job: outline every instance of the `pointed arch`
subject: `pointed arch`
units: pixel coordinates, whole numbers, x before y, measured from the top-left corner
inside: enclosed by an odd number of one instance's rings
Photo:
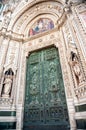
[[[35,1],[37,2],[33,1],[27,3],[29,4],[25,3],[24,4],[23,8],[21,3],[20,10],[17,11],[16,8],[12,16],[12,19],[9,25],[8,30],[13,30],[13,32],[18,32],[16,33],[22,34],[22,30],[23,26],[25,30],[24,24],[26,26],[28,26],[32,20],[33,19],[37,17],[38,14],[38,16],[48,13],[46,14],[51,15],[52,19],[54,18],[55,20],[55,17],[57,22],[57,20],[61,15],[63,7],[64,2],[59,0],[50,1],[48,0],[46,1],[42,0],[40,3],[40,0]],[[54,2],[54,7],[52,7],[52,2]],[[44,5],[48,5],[44,7],[46,8],[44,9],[43,5]],[[32,9],[32,13],[31,11]],[[23,31],[24,33],[24,30]]]

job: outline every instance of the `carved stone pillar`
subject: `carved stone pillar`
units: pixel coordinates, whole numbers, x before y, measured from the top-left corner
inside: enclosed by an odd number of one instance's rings
[[[0,48],[4,37],[2,34],[0,37]]]
[[[22,123],[23,115],[23,111],[24,107],[23,109],[22,105],[18,105],[17,108],[16,116],[17,116],[16,129],[17,130],[22,130],[23,124]]]
[[[3,73],[3,68],[5,61],[8,48],[8,43],[9,45],[10,38],[9,38],[2,40],[2,44],[0,50],[0,78],[1,80],[2,71]]]
[[[68,109],[69,113],[70,126],[70,130],[76,130],[76,125],[75,114],[75,110],[73,98],[67,98]]]
[[[16,102],[17,106],[17,125],[16,126],[18,130],[21,130],[23,126],[23,116],[24,106],[24,102],[25,88],[25,83],[26,69],[26,55],[24,51],[24,47],[21,43],[21,50],[19,60],[20,58],[19,71],[18,80],[17,95],[16,100],[17,98]]]
[[[69,116],[70,126],[70,130],[76,130],[76,126],[75,115],[75,108],[73,98],[73,82],[71,76],[71,74],[67,59],[67,52],[64,45],[65,45],[64,41],[65,42],[63,38],[63,34],[61,30],[60,34],[61,39],[62,37],[61,41],[62,39],[61,43],[57,44],[59,45],[59,51],[60,59],[62,70],[64,82],[65,91],[67,103]]]
[[[75,85],[76,86],[78,87],[76,89],[75,87],[73,91],[75,92],[76,98],[74,95],[74,100],[75,98],[74,102],[79,102],[79,100],[82,100],[79,98],[85,98],[85,87],[86,81],[85,83],[86,79],[85,81],[86,77],[86,50],[85,52],[86,48],[85,28],[83,28],[82,23],[79,16],[79,8],[82,7],[82,9],[86,8],[82,6],[85,4],[81,4],[79,5],[75,5],[75,6],[73,5],[71,9],[72,9],[72,14],[68,15],[70,14],[67,14],[68,20],[69,26],[70,24],[69,28],[70,26],[70,31],[72,32],[73,42],[75,45],[75,50],[72,48],[69,49],[72,51],[74,50],[76,52],[78,59],[78,61],[81,73],[80,71],[80,75],[82,75],[79,77],[83,77],[80,79],[82,79],[82,83],[81,83],[77,85],[76,81],[75,81],[76,79],[74,77],[76,75],[73,75]]]
[[[86,37],[85,39],[86,36],[85,31],[82,26],[81,22],[78,15],[79,15],[77,9],[74,7],[72,7],[73,17],[71,20],[71,26],[73,27],[74,31],[74,38],[75,40],[78,53],[78,54],[80,57],[80,59],[82,63],[83,68],[85,72],[86,73]],[[85,73],[85,77],[86,75]]]

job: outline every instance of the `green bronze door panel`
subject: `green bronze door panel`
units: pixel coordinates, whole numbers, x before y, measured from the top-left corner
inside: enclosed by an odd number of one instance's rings
[[[27,61],[26,83],[26,85],[25,101],[24,118],[24,130],[42,130],[42,128],[45,130],[45,125],[47,126],[46,129],[46,130],[50,129],[49,126],[52,127],[52,130],[56,130],[57,128],[61,130],[68,130],[68,125],[69,125],[68,121],[68,117],[67,110],[65,94],[64,90],[64,86],[62,76],[61,68],[60,63],[58,50],[56,48],[52,47],[53,48],[46,49],[36,52],[32,53]],[[35,128],[33,127],[31,126],[35,126]]]

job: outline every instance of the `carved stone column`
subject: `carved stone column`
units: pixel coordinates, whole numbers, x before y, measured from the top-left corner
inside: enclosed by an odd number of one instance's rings
[[[0,37],[0,48],[4,37],[2,34]]]
[[[23,117],[24,107],[24,103],[25,89],[25,84],[26,70],[26,55],[24,51],[24,47],[21,43],[20,61],[19,68],[19,72],[17,73],[19,73],[18,77],[18,81],[17,94],[17,99],[16,97],[17,101],[16,99],[17,109],[17,126],[16,124],[17,130],[21,130],[23,126]]]
[[[72,7],[73,17],[71,20],[71,25],[73,28],[75,30],[73,31],[77,33],[74,34],[75,38],[74,36],[75,40],[77,49],[78,53],[78,54],[80,57],[80,59],[82,63],[83,68],[85,72],[86,73],[86,37],[85,39],[86,35],[85,32],[85,28],[83,28],[83,27],[80,20],[78,11],[77,11],[76,7]],[[85,77],[86,75],[85,73]]]
[[[67,101],[69,113],[70,126],[70,130],[76,130],[76,125],[75,114],[75,110],[73,98],[67,98]]]
[[[17,109],[16,113],[17,119],[16,126],[16,130],[22,130],[23,128],[23,123],[22,125],[23,121],[22,122],[23,118],[23,113],[24,109],[23,106],[19,104],[18,106],[17,104]]]
[[[85,36],[86,38],[85,32],[85,28],[83,28],[82,23],[79,16],[79,9],[81,8],[86,10],[84,6],[83,5],[85,4],[82,4],[78,5],[73,5],[71,9],[72,9],[72,14],[68,15],[70,14],[67,14],[68,20],[68,22],[70,26],[69,26],[72,33],[73,41],[75,45],[76,51],[76,53],[78,57],[79,61],[79,65],[81,72],[82,77],[83,81],[82,79],[83,82],[77,86],[76,83],[75,82],[75,86],[76,86],[78,87],[72,91],[74,91],[76,96],[78,97],[76,98],[77,97],[73,97],[75,98],[74,102],[78,102],[83,99],[83,97],[84,99],[86,95],[85,93],[86,77],[86,50],[85,52],[86,48],[86,40]],[[73,49],[70,48],[70,50],[74,51],[73,50]],[[82,99],[80,99],[81,97]]]
[[[73,90],[72,92],[73,86],[73,82],[71,76],[70,70],[67,59],[67,52],[65,46],[65,41],[64,40],[62,31],[60,29],[60,36],[62,39],[61,38],[61,43],[57,44],[59,45],[59,51],[60,59],[62,70],[64,82],[65,91],[67,103],[69,116],[70,126],[70,130],[76,130],[76,126],[75,115],[75,110],[73,98]]]
[[[5,61],[7,52],[10,39],[11,38],[4,38],[6,39],[2,40],[2,44],[0,50],[0,78],[1,80],[1,76],[2,74]]]

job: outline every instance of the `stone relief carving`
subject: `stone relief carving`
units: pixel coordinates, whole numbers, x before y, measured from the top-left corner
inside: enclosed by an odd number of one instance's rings
[[[64,9],[67,14],[72,12],[71,9],[71,4],[69,3],[70,4],[66,4],[64,8]]]
[[[4,16],[3,21],[3,26],[6,27],[9,25],[11,19],[11,15],[17,5],[19,1],[15,0],[8,0],[10,1],[5,2],[7,1],[3,2],[5,5],[4,9],[3,10],[3,18]]]
[[[51,62],[49,65],[48,74],[49,72],[49,80],[50,86],[49,90],[51,94],[51,103],[59,102],[59,96],[58,92],[59,90],[59,86],[58,82],[60,81],[56,80],[58,81],[55,81],[55,77],[56,65],[54,62]]]
[[[80,13],[86,11],[86,4],[84,3],[77,5],[77,8]]]
[[[13,68],[17,68],[18,57],[19,51],[19,43],[13,42],[13,41],[9,43],[8,53],[7,54],[6,58],[5,67],[10,66],[10,64]]]
[[[10,22],[11,14],[13,9],[13,5],[8,4],[4,7],[6,8],[3,10],[3,18],[4,16],[3,22],[3,26],[6,27],[8,26]]]
[[[70,44],[75,45],[75,42],[74,44],[72,33],[69,26],[69,23],[65,24],[64,33],[65,31],[65,37],[67,41],[67,44]]]
[[[10,17],[8,15],[4,16],[3,25],[3,26],[7,27],[10,21]]]
[[[39,89],[37,88],[39,88],[37,74],[37,67],[35,67],[37,66],[33,67],[32,72],[32,77],[30,87],[30,93],[32,97],[31,101],[29,105],[32,106],[30,105],[35,105],[39,104],[38,97]]]

